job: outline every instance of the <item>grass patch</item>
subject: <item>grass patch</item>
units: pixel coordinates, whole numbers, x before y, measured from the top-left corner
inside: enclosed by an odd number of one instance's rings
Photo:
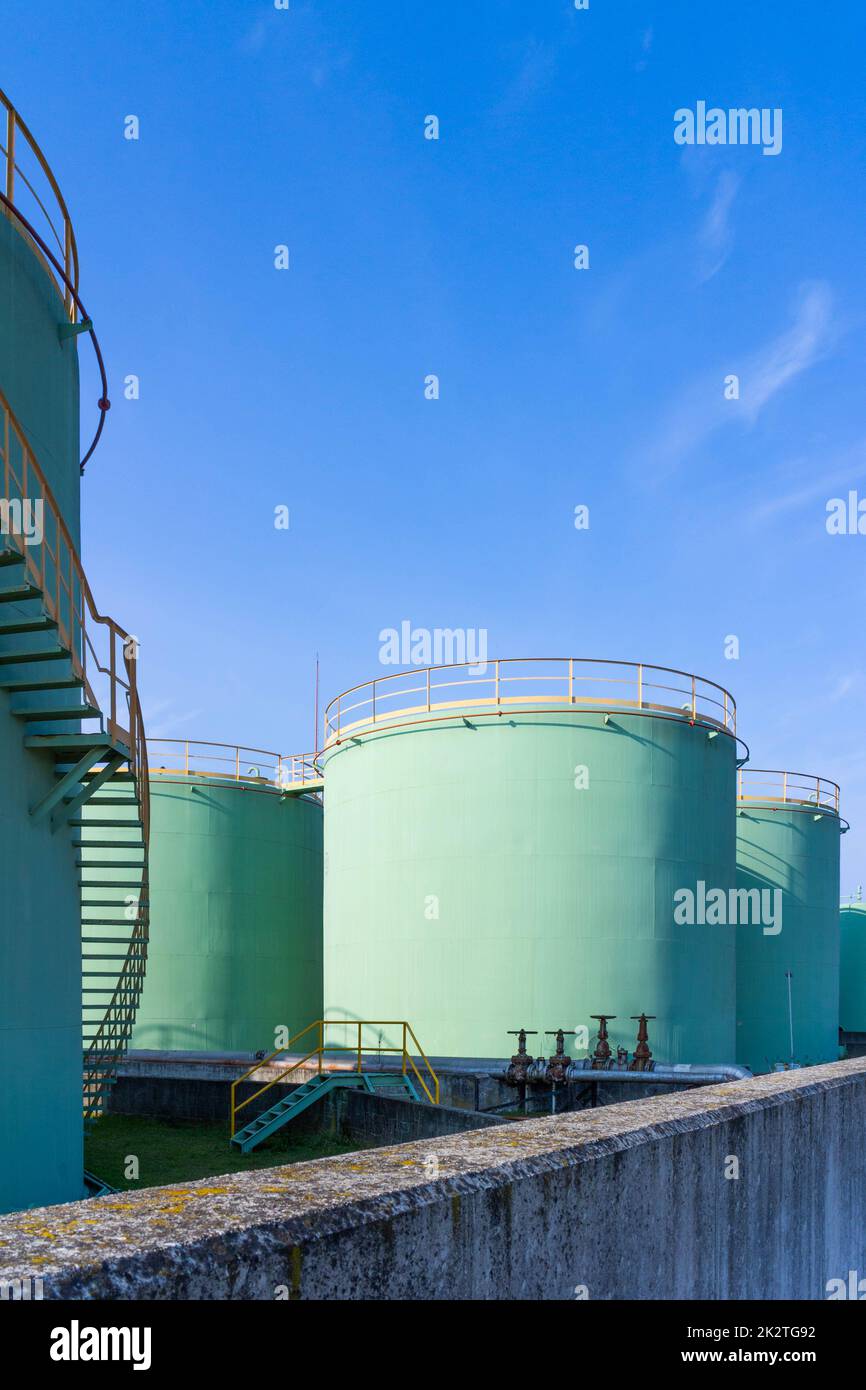
[[[164,1185],[306,1161],[354,1151],[359,1146],[329,1135],[291,1135],[289,1127],[249,1154],[243,1154],[230,1146],[226,1124],[134,1116],[108,1115],[100,1118],[85,1141],[85,1167],[104,1181],[121,1191]],[[139,1176],[135,1180],[124,1177],[127,1159],[131,1154],[138,1159]]]

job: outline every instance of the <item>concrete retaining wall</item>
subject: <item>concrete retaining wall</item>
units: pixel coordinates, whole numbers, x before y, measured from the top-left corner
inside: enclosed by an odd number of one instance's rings
[[[130,1054],[122,1065],[109,1100],[110,1113],[217,1122],[227,1119],[231,1082],[248,1070],[251,1061],[247,1055],[138,1052]],[[518,1091],[502,1082],[495,1073],[504,1070],[507,1062],[491,1060],[486,1063],[479,1059],[479,1070],[449,1070],[447,1062],[434,1059],[443,1107],[478,1113],[505,1105],[518,1108]],[[587,1073],[587,1081],[575,1083],[557,1095],[557,1110],[562,1111],[680,1092],[684,1087],[659,1084],[611,1082],[604,1084],[603,1073]],[[277,1081],[285,1065],[262,1065],[256,1080],[238,1086],[238,1101],[246,1100],[269,1081]],[[550,1109],[550,1092],[541,1086],[529,1088],[529,1113],[539,1118]],[[249,1107],[247,1119],[295,1087],[278,1085]],[[314,1065],[292,1073],[298,1085],[317,1075]],[[371,1071],[388,1069],[388,1064],[377,1064],[369,1058],[366,1064]],[[594,1081],[595,1096],[587,1082]],[[391,1140],[407,1137],[393,1134]],[[308,1112],[314,1119],[319,1111]]]
[[[253,1060],[248,1054],[159,1052],[134,1051],[129,1054],[119,1069],[118,1080],[112,1092],[111,1107],[116,1113],[152,1115],[167,1118],[223,1120],[228,1113],[230,1084],[249,1069]],[[516,1091],[488,1073],[504,1070],[507,1060],[479,1062],[479,1071],[453,1071],[441,1059],[432,1059],[440,1084],[440,1101],[448,1107],[478,1111],[516,1101]],[[261,1064],[255,1081],[238,1087],[241,1098],[280,1076],[296,1058],[283,1058],[279,1064]],[[393,1058],[382,1061],[366,1056],[365,1069],[371,1071],[394,1071]],[[314,1064],[293,1071],[292,1082],[303,1083],[318,1074]],[[329,1069],[337,1069],[331,1059]],[[351,1069],[348,1062],[343,1069]]]
[[[363,1091],[336,1090],[291,1121],[293,1134],[328,1133],[360,1146],[392,1144],[456,1133],[506,1122],[500,1118],[460,1108],[412,1103],[399,1097],[375,1096]],[[226,1082],[195,1077],[172,1080],[163,1076],[129,1075],[119,1077],[112,1091],[108,1113],[228,1124],[228,1090]],[[262,1081],[238,1086],[237,1101],[251,1100],[239,1119],[242,1125],[298,1088],[294,1085],[278,1085],[252,1100]]]
[[[854,1060],[645,1100],[263,1171],[108,1197],[0,1218],[0,1280],[42,1277],[46,1297],[274,1299],[567,1299],[826,1298],[828,1280],[866,1274],[866,1061]]]

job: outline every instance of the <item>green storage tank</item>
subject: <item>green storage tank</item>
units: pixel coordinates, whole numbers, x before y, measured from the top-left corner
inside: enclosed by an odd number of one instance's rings
[[[847,1033],[866,1034],[866,904],[859,900],[842,903],[840,911],[840,993],[839,1020],[841,1028]]]
[[[322,805],[309,758],[283,759],[272,754],[227,745],[150,740],[151,839],[150,860],[151,935],[146,978],[132,1043],[133,1050],[252,1052],[275,1047],[275,1030],[283,1026],[293,1034],[322,1015]]]
[[[729,892],[734,886],[735,712],[732,697],[713,684],[681,672],[627,663],[553,659],[436,667],[385,677],[343,694],[327,708],[323,762],[326,776],[325,1005],[328,1018],[407,1019],[430,1057],[502,1058],[515,1049],[508,1030],[594,1029],[592,1014],[616,1015],[610,1039],[633,1052],[641,1010],[653,1016],[649,1041],[656,1060],[673,1064],[734,1062],[734,936],[725,929],[674,920],[676,893],[699,894],[701,883]],[[537,1051],[552,1051],[552,1040],[538,1036]]]
[[[78,878],[69,826],[52,833],[50,823],[33,819],[29,810],[56,786],[52,754],[27,748],[24,739],[32,730],[11,712],[33,704],[30,693],[12,696],[3,688],[0,694],[0,1045],[3,1060],[4,1122],[0,1136],[0,1212],[72,1200],[83,1196],[81,942]],[[21,221],[4,206],[0,222],[0,496],[6,504],[22,498],[8,482],[7,462],[18,472],[23,455],[15,428],[31,447],[76,546],[79,538],[79,381],[76,336],[60,337],[70,325],[63,287]],[[0,191],[53,247],[72,272],[75,241],[62,197],[34,140],[7,98],[0,91]],[[0,655],[45,645],[44,633],[15,630],[34,618],[34,601],[21,604],[5,599],[0,606]],[[0,588],[7,592],[22,584],[14,568],[0,568]],[[15,527],[4,512],[2,527]],[[55,539],[46,520],[45,539]],[[28,501],[35,501],[32,477]]]
[[[780,1065],[819,1063],[838,1060],[840,839],[839,790],[835,783],[808,774],[745,768],[739,774],[737,809],[737,886],[743,890],[780,894],[781,931],[766,922],[737,926],[737,1062],[763,1073]]]

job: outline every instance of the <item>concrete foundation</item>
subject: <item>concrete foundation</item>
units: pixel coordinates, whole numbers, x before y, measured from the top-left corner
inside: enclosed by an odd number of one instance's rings
[[[829,1282],[866,1269],[866,1060],[852,1060],[546,1119],[506,1125],[286,1167],[96,1199],[0,1217],[0,1280],[41,1277],[46,1298],[173,1299],[825,1299]]]

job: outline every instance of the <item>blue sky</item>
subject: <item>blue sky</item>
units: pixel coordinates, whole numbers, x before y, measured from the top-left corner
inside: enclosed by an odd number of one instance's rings
[[[5,17],[3,83],[46,151],[70,205],[81,253],[82,290],[107,358],[114,405],[83,486],[84,558],[97,600],[138,636],[150,732],[294,751],[312,746],[314,655],[321,657],[323,699],[379,673],[379,630],[395,626],[487,628],[491,655],[571,654],[641,660],[694,670],[733,691],[754,765],[814,771],[839,780],[852,831],[843,842],[843,891],[866,879],[863,612],[866,536],[828,536],[826,500],[866,486],[862,168],[866,133],[862,71],[866,10],[794,0],[734,0],[708,8],[687,0],[593,0],[583,13],[569,0],[293,0],[287,13],[262,0],[111,5],[64,0]],[[769,158],[756,146],[677,146],[673,112],[697,104],[783,109],[783,151]],[[83,432],[90,436],[97,392],[83,349]],[[123,400],[125,374],[140,376],[141,400]],[[741,400],[724,401],[724,376],[740,375]],[[291,270],[274,270],[274,245],[290,246]],[[573,269],[575,244],[590,246],[590,270]],[[590,506],[590,530],[574,530],[575,505]],[[440,400],[424,399],[424,377],[440,376]],[[126,115],[140,117],[140,140],[123,139]],[[440,140],[424,140],[426,115],[440,117]],[[288,532],[272,525],[278,504],[292,513]],[[740,659],[725,660],[726,635],[740,638]]]

